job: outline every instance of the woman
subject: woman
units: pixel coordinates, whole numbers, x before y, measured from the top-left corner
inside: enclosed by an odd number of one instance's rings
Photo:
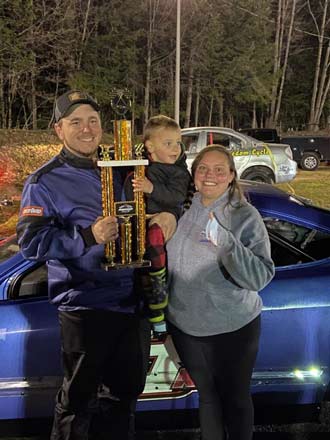
[[[180,220],[176,232],[167,245],[170,285],[170,298],[168,308],[169,329],[179,355],[198,389],[200,401],[200,423],[203,440],[220,440],[226,438],[233,440],[248,440],[252,439],[253,417],[253,408],[250,392],[250,382],[258,348],[262,302],[257,292],[268,284],[274,275],[274,266],[270,256],[270,244],[266,229],[257,210],[246,201],[239,186],[233,158],[230,152],[222,146],[213,145],[203,149],[192,163],[192,173],[197,192],[194,196],[191,207]]]

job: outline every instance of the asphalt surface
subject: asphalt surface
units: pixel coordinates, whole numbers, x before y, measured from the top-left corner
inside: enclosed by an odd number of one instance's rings
[[[315,424],[313,423],[306,423],[304,424],[280,425],[259,425],[255,426],[254,431],[253,440],[321,440],[330,439],[330,426],[322,423]],[[136,436],[136,440],[201,440],[200,431],[197,429],[193,430],[180,430],[158,431],[139,431]],[[0,440],[49,440],[49,434],[44,433],[40,435],[18,437],[16,436],[1,436]]]
[[[270,432],[255,432],[253,436],[253,440],[324,440],[329,440],[330,436],[330,432],[303,432],[305,431],[295,432],[272,431]],[[201,440],[200,433],[195,431],[156,431],[154,432],[142,432],[136,435],[136,440]],[[37,437],[0,437],[3,440],[49,440],[49,436],[39,436]]]
[[[254,430],[253,440],[330,440],[330,401],[321,406],[321,411],[317,423],[301,423],[262,425],[255,425]],[[29,433],[20,427],[18,431],[15,421],[12,426],[4,428],[0,422],[0,440],[49,440],[49,434],[51,427],[51,420],[44,423],[40,422],[35,426],[31,427]],[[166,430],[138,431],[136,435],[136,440],[201,440],[199,429],[188,430]]]

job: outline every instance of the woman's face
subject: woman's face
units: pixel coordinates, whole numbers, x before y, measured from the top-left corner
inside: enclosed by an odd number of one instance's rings
[[[227,157],[223,153],[216,151],[210,151],[204,155],[197,167],[195,172],[194,181],[196,188],[200,192],[203,205],[207,206],[211,204],[225,192],[232,181],[234,177],[234,172],[230,171],[229,163]]]

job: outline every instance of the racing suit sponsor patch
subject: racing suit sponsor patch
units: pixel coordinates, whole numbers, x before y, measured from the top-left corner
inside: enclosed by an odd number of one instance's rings
[[[21,216],[43,216],[43,214],[44,208],[39,206],[26,206],[28,207],[24,207],[21,212]]]

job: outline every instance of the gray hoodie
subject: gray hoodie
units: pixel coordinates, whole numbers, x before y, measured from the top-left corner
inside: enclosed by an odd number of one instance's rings
[[[167,245],[170,292],[167,319],[187,334],[198,336],[205,336],[235,331],[252,321],[261,311],[263,303],[257,291],[267,286],[274,274],[274,265],[271,259],[269,238],[262,219],[257,210],[244,199],[240,206],[237,196],[228,206],[228,191],[208,207],[202,205],[199,192],[195,194],[190,208],[179,221],[177,231]],[[222,223],[218,230],[216,246],[206,239],[205,230],[211,210]]]

